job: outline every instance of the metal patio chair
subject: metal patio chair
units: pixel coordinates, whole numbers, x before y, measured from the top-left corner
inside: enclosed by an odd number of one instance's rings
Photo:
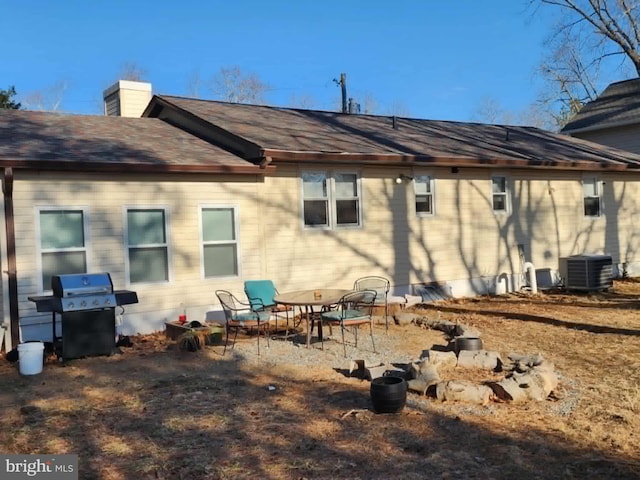
[[[376,300],[375,306],[385,306],[385,330],[388,330],[389,325],[388,322],[388,299],[390,288],[390,282],[387,278],[379,276],[367,276],[357,279],[354,283],[354,290],[358,291],[365,290],[373,290],[377,292]]]
[[[358,331],[360,326],[368,324],[370,329],[370,334],[374,353],[376,352],[373,334],[373,329],[372,310],[375,303],[377,292],[373,290],[364,290],[351,292],[343,296],[336,305],[336,309],[323,312],[320,314],[321,320],[324,324],[331,326],[340,326],[341,330],[344,353],[346,358],[345,328],[353,328],[355,339],[355,347],[358,347]]]
[[[269,336],[268,334],[270,313],[252,311],[250,304],[239,301],[233,294],[225,290],[216,290],[215,293],[224,311],[226,323],[226,336],[223,356],[226,352],[230,330],[235,330],[234,341],[232,348],[234,348],[237,337],[238,330],[243,329],[250,331],[256,328],[257,332],[257,343],[258,355],[260,355],[260,332],[263,331],[267,339],[267,345],[269,345]]]

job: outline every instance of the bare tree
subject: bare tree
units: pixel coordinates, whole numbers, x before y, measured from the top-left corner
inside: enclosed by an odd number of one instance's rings
[[[577,112],[584,103],[595,99],[601,86],[600,81],[603,72],[618,72],[618,79],[640,75],[640,0],[530,0],[529,5],[534,8],[546,5],[558,9],[560,14],[558,21],[547,43],[550,52],[540,65],[540,73],[544,79],[546,86],[539,98],[539,104],[553,114],[558,125],[563,125]]]
[[[597,45],[607,46],[607,51],[602,54],[607,56],[614,55],[626,57],[633,65],[636,72],[636,76],[640,76],[640,3],[636,0],[535,0],[548,5],[552,5],[562,8],[568,14],[567,21],[561,27],[568,30],[585,29],[593,35]]]
[[[401,101],[395,99],[386,109],[386,114],[392,116],[404,117],[408,117],[411,115],[409,107]]]
[[[538,103],[532,103],[528,108],[521,112],[519,112],[518,118],[521,125],[531,126],[552,131],[557,130],[558,124],[556,118],[551,115],[548,110]]]
[[[482,123],[506,125],[526,125],[548,130],[552,130],[557,127],[554,118],[549,116],[548,112],[537,103],[530,104],[524,111],[510,111],[503,107],[497,99],[490,97],[484,97],[475,108],[471,115],[471,120]]]
[[[187,79],[187,92],[186,92],[189,97],[196,98],[201,98],[201,92],[203,81],[201,76],[199,70],[195,70]]]
[[[309,94],[300,94],[302,95],[291,94],[289,101],[289,105],[294,108],[307,109],[313,109],[316,103],[315,99]]]
[[[499,101],[491,97],[484,97],[474,109],[471,115],[471,120],[477,122],[493,124],[507,124],[506,117],[508,116],[506,111],[499,102]]]
[[[225,101],[233,103],[265,104],[264,95],[271,87],[262,81],[257,75],[244,73],[237,65],[231,67],[223,67],[213,79],[211,89],[213,94]]]
[[[42,90],[35,91],[25,94],[23,101],[23,107],[29,110],[52,111],[57,111],[61,109],[64,96],[68,86],[67,81],[61,80]]]
[[[118,74],[118,79],[120,80],[141,81],[145,81],[147,75],[147,71],[134,61],[128,61],[123,63]]]
[[[379,110],[379,103],[375,97],[372,93],[368,92],[364,94],[363,101],[363,114],[377,114]]]

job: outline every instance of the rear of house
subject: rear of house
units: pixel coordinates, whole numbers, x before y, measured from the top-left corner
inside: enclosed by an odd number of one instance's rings
[[[146,111],[144,119],[68,116],[30,112],[0,113],[0,160],[4,168],[5,202],[2,263],[4,271],[14,249],[17,312],[22,340],[50,338],[52,314],[36,312],[28,297],[48,292],[50,275],[77,271],[110,272],[115,287],[137,291],[139,304],[125,306],[122,329],[125,334],[160,330],[186,308],[189,319],[222,319],[213,290],[227,289],[242,297],[244,280],[271,278],[280,291],[321,287],[351,288],[355,279],[365,275],[381,275],[390,279],[396,294],[415,293],[425,284],[440,283],[455,296],[514,291],[526,284],[525,261],[557,275],[559,257],[581,253],[603,253],[611,255],[619,273],[640,274],[640,233],[631,221],[640,210],[639,157],[532,129],[335,114],[155,97]],[[5,321],[13,320],[8,275],[3,276]]]

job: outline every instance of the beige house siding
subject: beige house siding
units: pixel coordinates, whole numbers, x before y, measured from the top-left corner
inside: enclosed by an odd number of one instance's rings
[[[623,178],[619,176],[595,175],[605,182],[603,201],[603,215],[595,220],[584,216],[582,185],[582,173],[527,170],[489,171],[485,169],[465,169],[454,175],[447,169],[429,170],[435,177],[435,216],[418,218],[415,214],[413,186],[410,182],[397,185],[384,170],[368,168],[363,173],[363,227],[355,229],[309,230],[302,229],[300,186],[292,187],[289,176],[296,175],[295,169],[279,169],[278,178],[268,178],[264,196],[270,200],[264,203],[266,230],[277,239],[267,243],[267,273],[270,278],[280,278],[279,286],[284,289],[334,285],[348,287],[361,275],[380,274],[389,277],[398,286],[420,283],[480,279],[490,282],[499,274],[523,274],[523,261],[532,261],[537,268],[558,269],[558,257],[581,253],[611,253],[615,262],[639,261],[633,248],[618,249],[619,241],[629,242],[638,232],[630,221],[622,223],[618,233],[607,233],[612,215],[611,191]],[[507,214],[494,214],[491,207],[491,173],[508,177],[511,211]],[[633,194],[628,194],[617,202],[623,207],[625,218],[640,210]],[[519,258],[519,244],[524,250],[527,258]],[[634,189],[635,182],[627,182],[626,190]],[[463,288],[459,293],[470,293]]]
[[[125,311],[160,329],[165,320],[177,317],[182,304],[192,311],[194,317],[201,317],[216,304],[214,290],[222,287],[241,293],[244,278],[255,278],[261,275],[262,255],[258,254],[263,243],[255,194],[257,182],[223,181],[231,178],[202,176],[183,178],[176,176],[169,182],[166,177],[90,176],[50,174],[21,174],[16,175],[14,198],[16,218],[17,260],[20,315],[48,321],[50,315],[37,314],[33,303],[27,300],[27,296],[41,294],[40,286],[35,225],[37,218],[37,207],[87,207],[89,231],[87,243],[88,263],[90,271],[106,271],[111,274],[115,289],[129,288],[138,292],[139,304],[127,306]],[[167,207],[170,272],[170,281],[162,284],[129,284],[125,276],[125,208],[136,207]],[[201,271],[200,218],[200,206],[206,205],[236,206],[239,220],[240,274],[237,278],[203,279]]]
[[[407,175],[430,173],[435,179],[435,216],[416,217],[413,184],[410,180],[398,185],[385,169],[367,167],[357,170],[361,175],[362,226],[358,228],[315,230],[302,228],[301,168],[280,165],[274,176],[244,178],[215,175],[156,176],[17,173],[14,188],[15,223],[20,316],[23,325],[50,323],[50,314],[38,314],[28,296],[41,294],[35,229],[37,207],[87,207],[89,225],[88,252],[89,270],[111,272],[115,288],[136,290],[140,303],[126,307],[125,324],[131,333],[163,329],[163,321],[177,317],[184,304],[191,319],[221,318],[214,290],[226,288],[242,298],[245,279],[271,278],[280,291],[328,286],[350,288],[360,275],[383,275],[390,279],[399,293],[411,293],[410,285],[446,281],[456,296],[492,292],[500,276],[511,278],[509,288],[518,288],[523,275],[523,261],[532,261],[536,268],[558,269],[558,257],[581,253],[606,253],[612,255],[615,263],[640,264],[640,232],[633,222],[640,211],[640,177],[634,173],[606,173],[598,176],[604,182],[603,217],[592,219],[583,215],[582,173],[521,170],[460,169],[458,174],[444,168],[407,171]],[[159,284],[128,284],[125,272],[125,212],[127,207],[167,207],[169,218],[170,282]],[[224,205],[237,207],[240,275],[232,278],[203,279],[201,266],[200,206]],[[496,215],[491,208],[491,177],[494,173],[508,177],[510,213]],[[326,168],[335,171],[355,171],[348,168]],[[520,257],[519,244],[527,256]]]
[[[570,133],[574,137],[629,151],[636,153],[640,153],[640,126],[636,125],[626,126],[589,131]]]

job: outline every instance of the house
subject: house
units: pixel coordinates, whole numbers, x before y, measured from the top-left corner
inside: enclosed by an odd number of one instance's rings
[[[355,279],[365,275],[383,275],[391,280],[396,295],[418,292],[422,286],[438,283],[456,297],[518,290],[528,282],[524,263],[533,263],[536,269],[558,270],[559,257],[581,253],[605,253],[612,256],[618,272],[640,273],[640,232],[633,219],[640,211],[640,156],[593,143],[533,128],[363,115],[236,104],[154,94],[140,118],[68,115],[22,111],[0,111],[0,166],[3,170],[2,269],[3,313],[16,343],[19,323],[22,339],[51,337],[50,314],[38,313],[27,297],[47,292],[51,275],[63,270],[108,271],[116,287],[136,290],[140,303],[127,306],[123,316],[123,333],[157,331],[186,308],[189,320],[223,318],[213,290],[224,288],[241,296],[246,279],[272,278],[280,291],[324,287],[351,288]]]
[[[583,106],[574,118],[561,131],[572,136],[640,154],[640,78],[633,79],[610,84],[599,97]]]

